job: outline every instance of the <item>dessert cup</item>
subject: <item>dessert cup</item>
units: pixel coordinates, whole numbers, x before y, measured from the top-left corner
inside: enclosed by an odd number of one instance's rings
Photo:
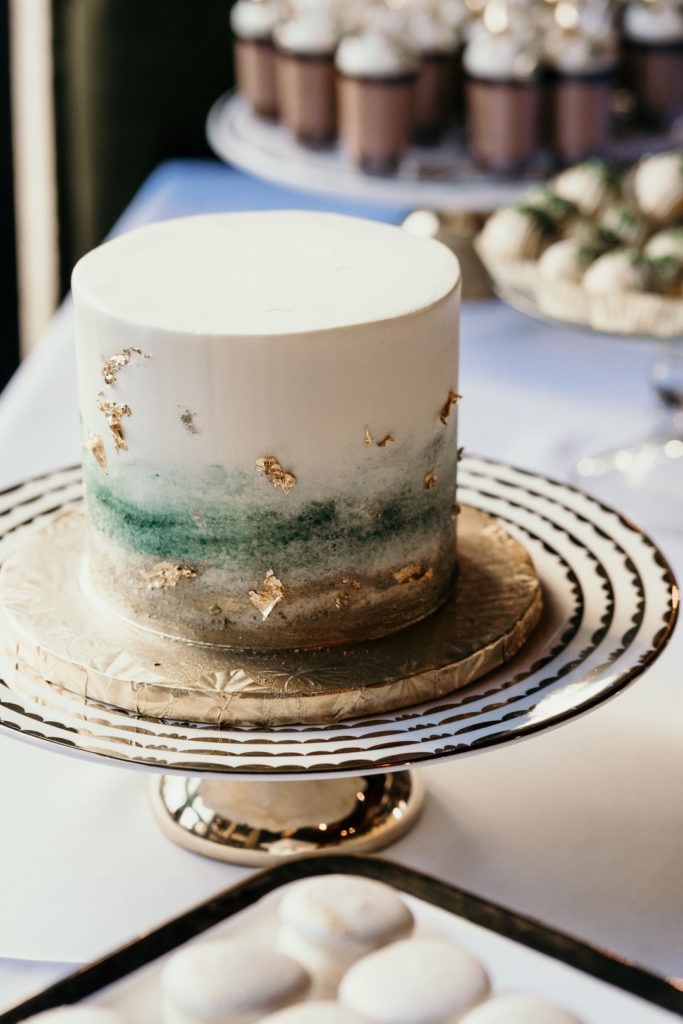
[[[335,73],[333,60],[329,55],[295,54],[279,51],[277,59],[277,76],[281,116],[282,121],[300,143],[311,148],[324,148],[333,143],[337,132]]]
[[[565,165],[578,162],[588,157],[602,154],[608,145],[611,131],[612,107],[614,88],[614,71],[608,70],[584,74],[559,74],[554,78],[552,107],[553,113],[553,149],[560,162]]]
[[[479,30],[471,38],[464,52],[463,61],[466,77],[467,122],[471,156],[482,169],[495,173],[509,174],[522,172],[529,164],[537,151],[541,138],[544,89],[539,55],[534,35],[525,21],[515,22],[514,32],[507,20],[491,23],[491,19],[485,16]]]
[[[395,173],[409,145],[413,123],[416,83],[419,64],[413,54],[408,52],[394,39],[375,31],[345,38],[338,49],[336,59],[338,91],[339,129],[342,144],[354,163],[367,173],[381,175]]]
[[[459,89],[458,56],[457,51],[445,52],[431,51],[422,54],[421,67],[416,81],[413,132],[415,140],[422,145],[432,145],[438,143],[459,105],[458,98]]]
[[[577,23],[570,28],[562,30],[558,25],[547,33],[544,46],[545,58],[551,70],[551,131],[550,143],[561,165],[575,163],[604,152],[610,140],[613,101],[617,70],[618,44],[612,17],[599,8],[594,13],[589,3],[582,11],[577,11]]]
[[[660,126],[666,126],[683,113],[683,12],[671,3],[653,3],[633,2],[627,8],[624,19],[624,62],[627,83],[635,93],[638,110],[644,119]]]
[[[342,143],[353,161],[366,173],[378,175],[395,174],[409,145],[412,123],[416,76],[411,74],[384,79],[338,76],[339,127]]]
[[[468,74],[466,83],[469,147],[474,161],[483,169],[497,173],[512,173],[523,171],[533,157],[539,145],[542,99],[542,86],[540,80],[490,80]]]
[[[334,142],[337,132],[336,97],[334,54],[338,40],[338,32],[331,19],[318,15],[309,16],[305,15],[282,24],[276,29],[275,38],[277,53],[277,81],[281,120],[301,144],[313,148],[323,148]]]
[[[234,37],[235,67],[238,91],[243,95],[257,116],[267,119],[277,119],[279,111],[275,48],[273,41],[273,33],[280,15],[280,5],[272,0],[238,0],[231,11],[231,25]]]
[[[408,35],[411,44],[420,56],[420,68],[416,82],[413,135],[418,144],[429,145],[437,143],[453,117],[457,107],[458,82],[461,77],[459,73],[459,41],[457,33],[445,23],[425,13],[413,15],[409,24]]]

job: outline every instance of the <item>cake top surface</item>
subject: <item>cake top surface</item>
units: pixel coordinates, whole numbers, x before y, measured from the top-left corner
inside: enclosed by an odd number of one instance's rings
[[[256,336],[298,334],[323,331],[394,319],[428,307],[451,292],[459,280],[459,266],[453,254],[440,243],[376,222],[333,214],[287,211],[215,214],[159,222],[125,234],[88,253],[76,266],[71,283],[79,299],[124,322],[193,335]]]

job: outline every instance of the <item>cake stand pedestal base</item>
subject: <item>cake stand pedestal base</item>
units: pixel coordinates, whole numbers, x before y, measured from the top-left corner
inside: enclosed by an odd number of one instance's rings
[[[157,820],[166,836],[190,851],[244,866],[266,867],[294,857],[377,850],[397,840],[417,821],[424,799],[423,786],[412,773],[401,771],[335,779],[288,781],[240,781],[167,775],[154,778],[151,789],[152,803]]]

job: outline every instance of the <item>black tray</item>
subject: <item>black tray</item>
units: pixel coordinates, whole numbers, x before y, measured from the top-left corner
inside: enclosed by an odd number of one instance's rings
[[[255,875],[126,946],[57,982],[45,990],[0,1015],[0,1024],[14,1024],[33,1014],[63,1005],[76,1003],[133,973],[233,915],[249,907],[274,890],[300,878],[333,873],[353,874],[382,881],[397,889],[577,969],[600,980],[683,1017],[683,992],[672,983],[642,968],[551,929],[539,922],[511,911],[431,877],[382,859],[349,855],[296,860]]]

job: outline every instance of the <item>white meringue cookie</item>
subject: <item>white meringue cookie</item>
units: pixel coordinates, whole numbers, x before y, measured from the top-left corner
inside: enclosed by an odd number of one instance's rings
[[[334,993],[341,977],[355,961],[372,951],[409,934],[413,927],[413,917],[407,906],[391,888],[377,881],[344,875],[331,875],[302,880],[290,887],[280,906],[280,927],[277,943],[278,949],[300,961],[315,980],[317,991],[326,995]]]
[[[486,973],[480,963],[458,944],[439,938],[415,938],[397,942],[364,958],[347,973],[340,986],[340,1002],[375,1024],[455,1024],[463,1013],[479,1002],[487,995],[489,987]]]
[[[491,999],[468,1013],[462,1019],[460,1024],[580,1024],[579,1020],[571,1013],[537,996],[520,994],[510,994]]]
[[[162,971],[163,1024],[254,1024],[265,1015],[304,997],[310,985],[309,976],[299,963],[281,954],[250,947],[235,940],[216,940],[193,944],[173,955]]]

